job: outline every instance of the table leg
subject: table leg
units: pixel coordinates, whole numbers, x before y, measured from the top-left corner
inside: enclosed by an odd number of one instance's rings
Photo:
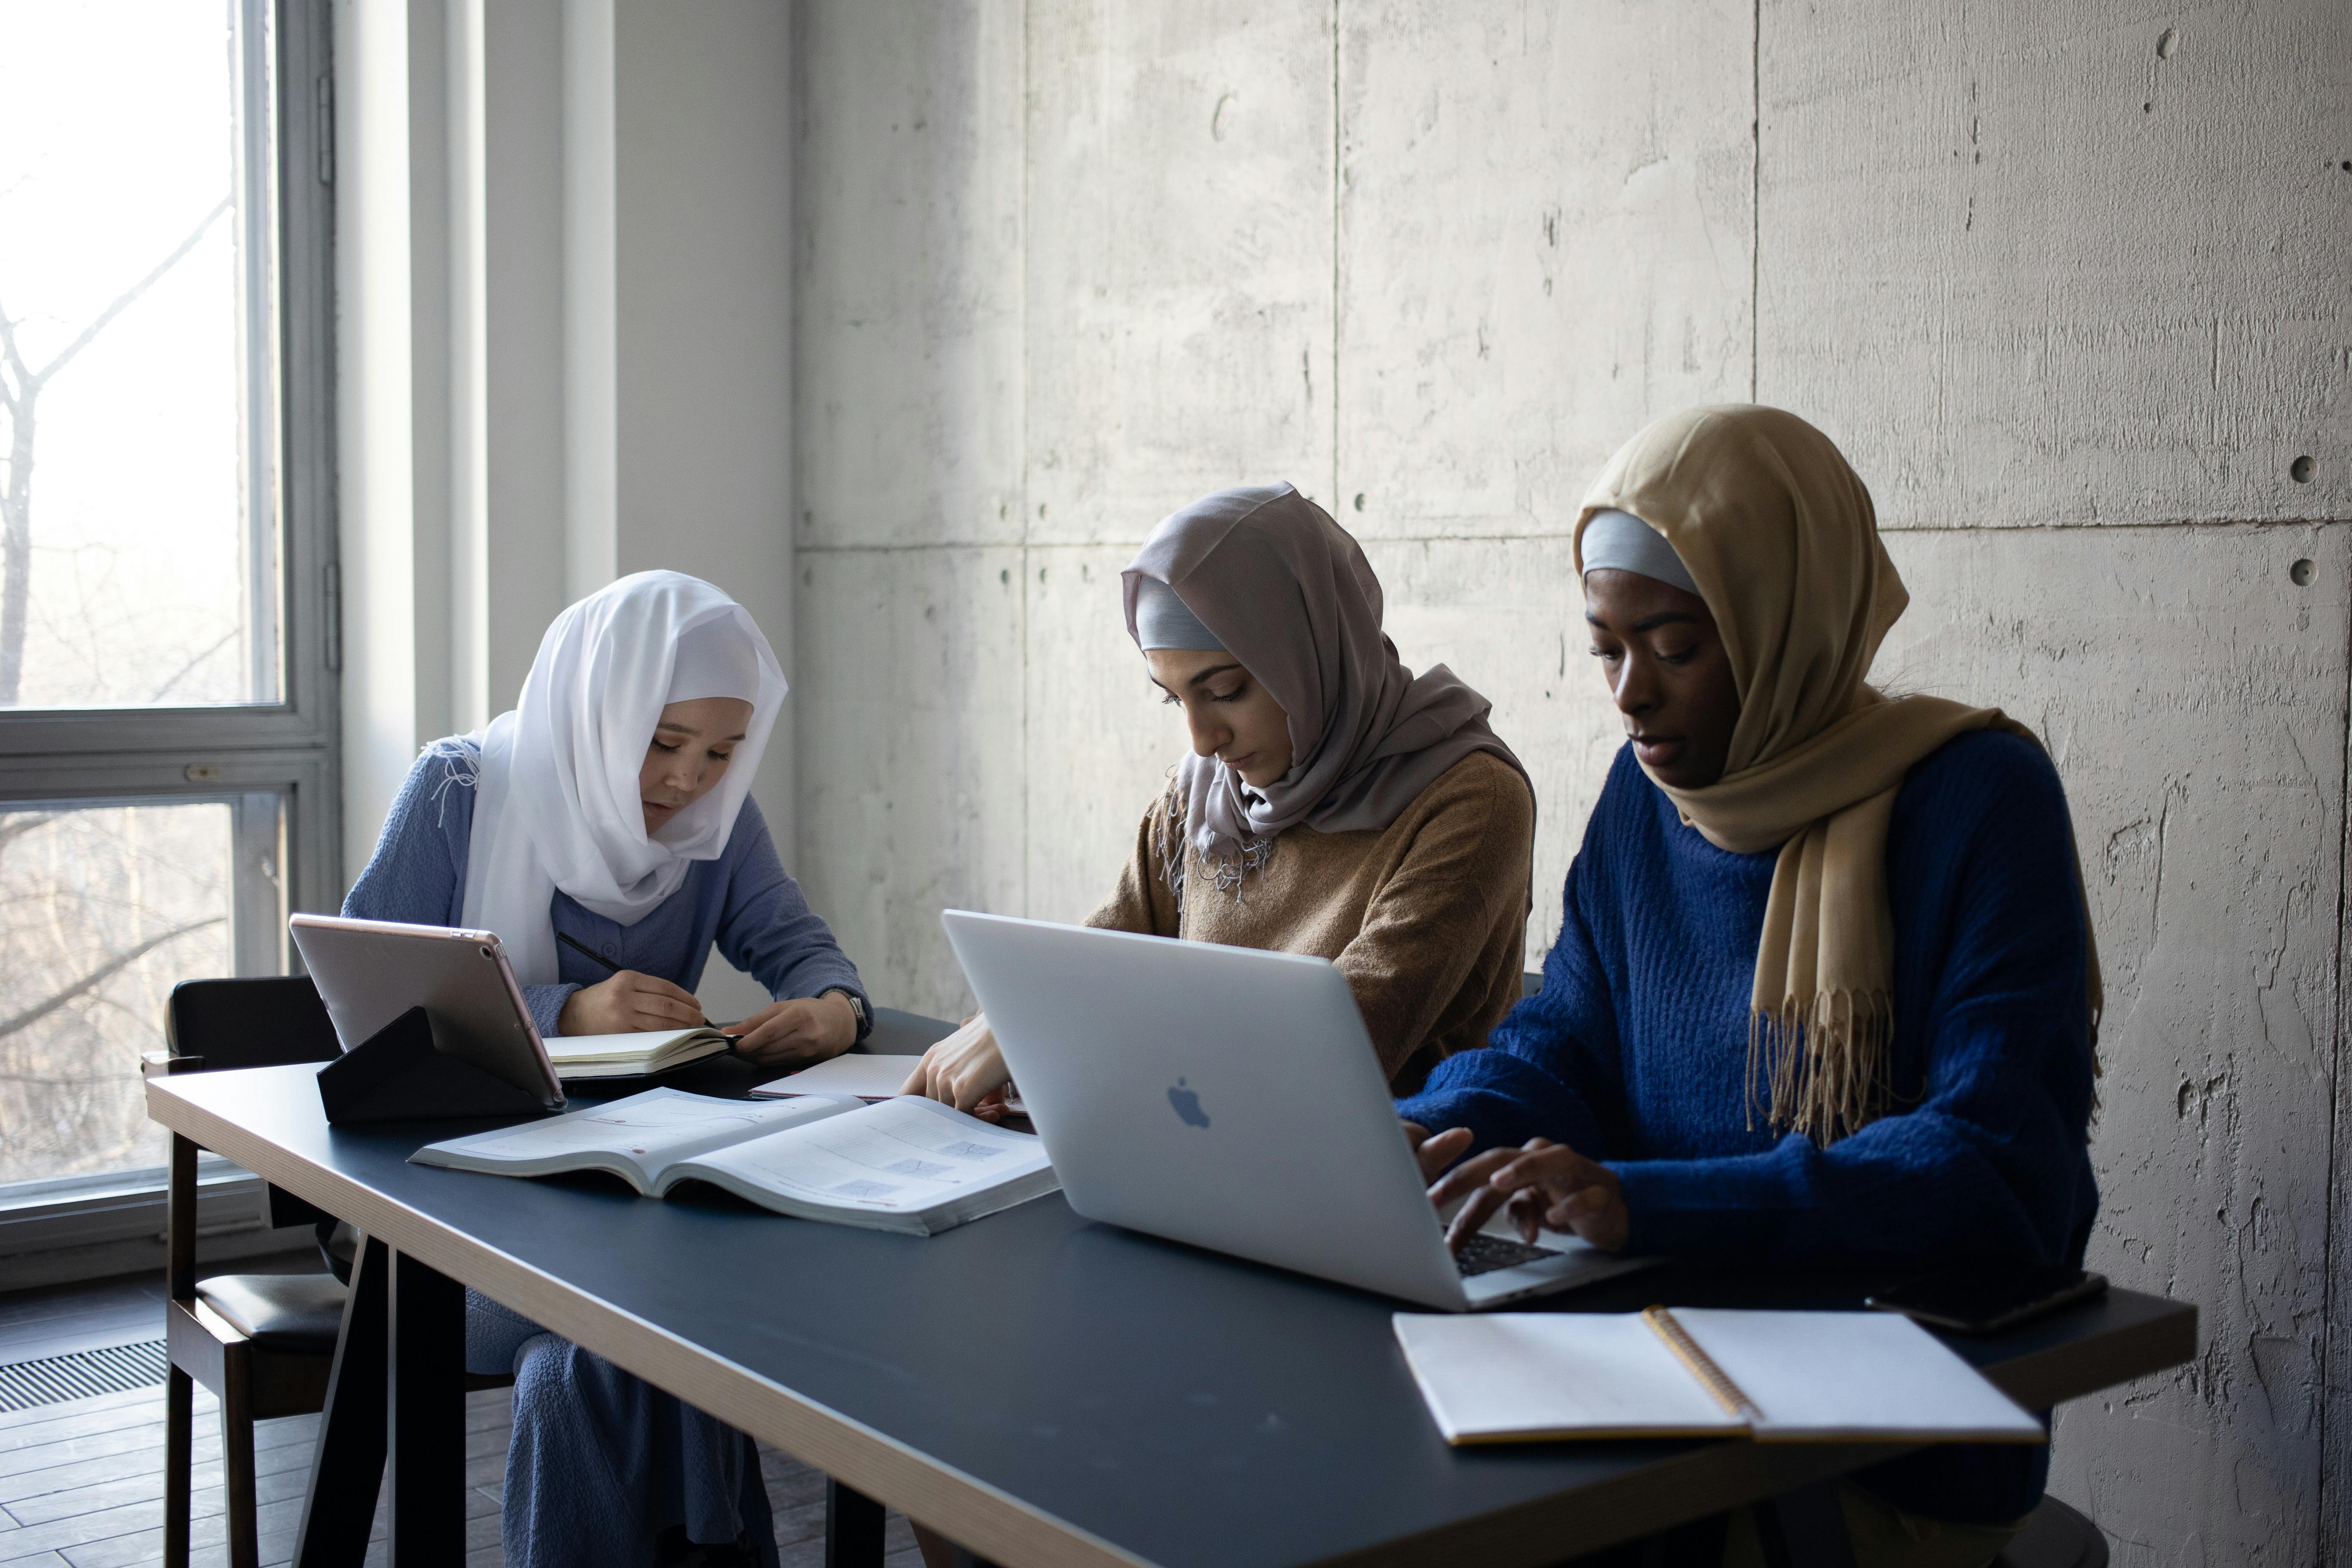
[[[464,1296],[462,1287],[411,1257],[394,1252],[388,1307],[390,1547],[391,1568],[445,1568],[464,1559]]]
[[[174,1365],[168,1370],[164,1513],[163,1559],[165,1568],[187,1568],[190,1558],[192,1454],[193,1381],[189,1374]]]
[[[885,1510],[881,1504],[829,1478],[826,1483],[826,1509],[824,1568],[881,1568],[884,1559]]]
[[[1851,1538],[1834,1482],[1822,1482],[1787,1493],[1755,1505],[1755,1521],[1768,1568],[1856,1568]]]
[[[1689,1521],[1616,1546],[1584,1554],[1558,1564],[1553,1568],[1720,1568],[1726,1559],[1726,1548],[1730,1515],[1720,1514]]]
[[[382,1242],[366,1240],[353,1259],[348,1295],[319,1430],[294,1559],[294,1568],[358,1568],[364,1559],[384,1467],[386,1438],[386,1280],[390,1267],[389,1251]]]

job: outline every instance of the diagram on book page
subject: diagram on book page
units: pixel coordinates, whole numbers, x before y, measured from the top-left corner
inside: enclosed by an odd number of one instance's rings
[[[835,1101],[803,1100],[776,1102],[725,1100],[661,1088],[593,1109],[530,1124],[461,1145],[471,1155],[497,1159],[532,1159],[581,1152],[611,1152],[657,1163],[756,1133],[759,1130],[800,1122],[835,1108]]]
[[[825,1203],[897,1210],[923,1209],[982,1182],[992,1182],[1043,1167],[1047,1158],[1037,1140],[940,1111],[929,1100],[898,1100],[874,1104],[858,1113],[796,1130],[792,1137],[767,1136],[706,1155],[703,1164],[728,1167],[771,1187]]]

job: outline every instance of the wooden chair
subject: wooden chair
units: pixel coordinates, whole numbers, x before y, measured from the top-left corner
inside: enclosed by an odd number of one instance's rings
[[[200,1383],[220,1400],[229,1561],[233,1568],[259,1568],[253,1431],[257,1420],[321,1410],[348,1292],[331,1274],[223,1275],[198,1280],[195,1274],[196,1144],[174,1133],[171,1141],[168,1194],[166,1336],[168,1357],[166,1483],[163,1560],[168,1568],[184,1568],[189,1558],[194,1384]],[[194,981],[175,987],[167,1010],[168,1073],[205,1071],[331,1060],[340,1051],[332,1025],[310,979],[293,977]]]
[[[323,1274],[231,1274],[195,1279],[196,1144],[174,1133],[171,1141],[167,1207],[167,1448],[163,1559],[166,1568],[185,1568],[190,1557],[194,1384],[213,1391],[221,1407],[230,1568],[259,1568],[253,1426],[257,1420],[320,1412],[323,1408],[350,1294],[327,1235],[334,1220],[292,1195],[268,1189],[273,1226],[317,1223],[321,1254],[331,1272]],[[177,1073],[331,1061],[340,1055],[340,1043],[312,980],[299,976],[191,981],[174,987],[166,1011],[167,1054],[146,1069]],[[509,1386],[511,1374],[466,1374],[467,1391]]]

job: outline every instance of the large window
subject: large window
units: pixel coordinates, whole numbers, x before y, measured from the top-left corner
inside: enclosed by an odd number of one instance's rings
[[[337,889],[331,363],[331,106],[326,0],[0,0],[0,1203],[130,1180],[162,1164],[163,1136],[142,1115],[138,1058],[163,1045],[163,1001],[186,977],[283,973],[287,909],[332,906]]]

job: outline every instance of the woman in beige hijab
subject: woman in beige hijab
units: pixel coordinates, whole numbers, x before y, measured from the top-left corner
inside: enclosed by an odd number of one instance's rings
[[[1382,590],[1354,539],[1288,484],[1216,491],[1160,522],[1124,574],[1125,615],[1157,697],[1183,710],[1191,749],[1145,813],[1114,891],[1087,922],[1097,927],[1328,957],[1345,973],[1386,1074],[1402,1091],[1416,1087],[1439,1059],[1479,1044],[1519,996],[1531,871],[1533,796],[1517,760],[1485,721],[1490,703],[1441,664],[1414,676],[1382,631]],[[982,1017],[930,1050],[907,1086],[965,1109],[992,1111],[1007,1075]]]
[[[1585,623],[1628,734],[1572,865],[1543,988],[1496,1030],[1490,1049],[1448,1058],[1400,1109],[1442,1201],[1469,1196],[1454,1229],[1465,1236],[1506,1205],[1531,1239],[1538,1222],[1610,1248],[1880,1268],[1892,1279],[1937,1268],[2079,1266],[2098,1200],[2086,1149],[2100,986],[2063,790],[2038,740],[1997,710],[1920,695],[1891,700],[1864,683],[1880,640],[1907,603],[1861,480],[1821,432],[1779,409],[1698,408],[1658,421],[1621,449],[1585,500],[1576,538]],[[2042,1494],[2046,1448],[1937,1448],[1861,1471],[1842,1494],[1861,1563],[1983,1568]]]

